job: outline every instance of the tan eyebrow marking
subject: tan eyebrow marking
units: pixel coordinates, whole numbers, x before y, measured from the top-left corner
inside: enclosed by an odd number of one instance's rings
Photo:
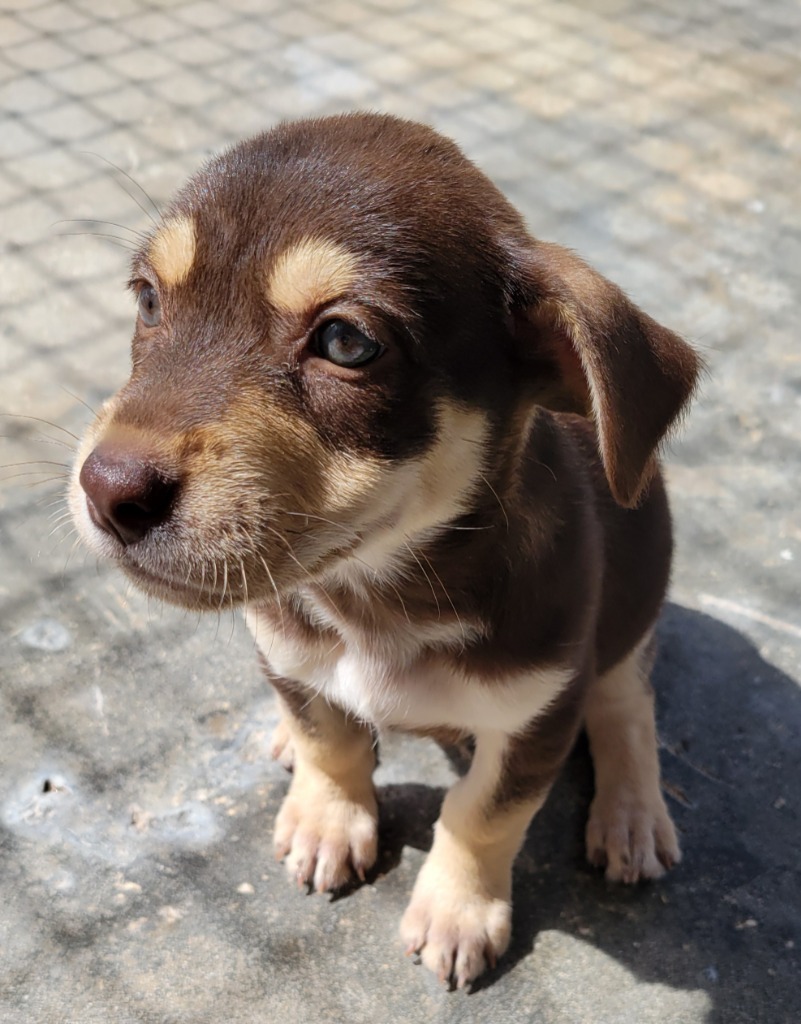
[[[184,282],[188,277],[194,261],[196,248],[196,235],[194,221],[188,216],[179,216],[166,221],[158,230],[149,246],[149,256],[155,270],[162,282],[170,287]]]
[[[332,241],[311,237],[306,237],[280,254],[270,272],[267,284],[267,296],[271,303],[282,312],[299,313],[337,297],[355,280],[359,262],[352,253]]]

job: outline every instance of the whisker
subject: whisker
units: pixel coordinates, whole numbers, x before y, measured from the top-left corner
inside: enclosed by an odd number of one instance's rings
[[[60,475],[52,476],[39,480],[31,482],[24,486],[29,489],[57,481],[63,481],[69,478],[65,473]],[[48,471],[41,470],[39,471],[33,471],[14,474],[6,477],[0,477],[0,482],[4,483],[23,478],[37,475]]]
[[[107,158],[99,154],[88,151],[81,151],[85,154],[101,160],[125,177],[139,192],[147,201],[155,212],[156,216],[144,206],[137,197],[133,194],[120,182],[118,182],[123,189],[149,219],[156,225],[161,217],[161,211],[155,202],[141,185],[127,172]]]
[[[218,570],[217,557],[215,553],[212,564],[214,570],[214,574],[212,584],[212,593],[217,590],[218,576]],[[217,620],[215,631],[215,642],[219,633],[219,629],[221,620],[221,613],[220,609],[221,605],[216,608]]]
[[[31,416],[26,414],[0,413],[0,417],[27,420],[40,423],[61,431],[65,433],[72,438],[76,443],[80,443],[80,438],[66,428],[56,423],[36,416]]]
[[[229,607],[231,615],[231,631],[228,642],[230,644],[233,640],[235,634],[236,624],[236,614],[233,591],[229,592]]]
[[[431,561],[422,549],[420,553],[425,560],[439,584],[453,611],[459,625],[463,640],[465,647],[468,643],[466,630],[448,590],[445,586],[442,580]]]
[[[201,561],[201,578],[199,594],[199,598],[202,600],[203,592],[205,587],[206,575],[206,560],[204,557]]]
[[[138,247],[129,241],[109,233],[84,231],[85,232],[58,232],[56,237],[81,237],[88,236],[101,238],[111,243],[132,253],[136,252]]]
[[[357,562],[366,568],[370,573],[376,586],[387,586],[394,592],[402,609],[407,622],[411,625],[411,620],[406,606],[400,591],[393,581],[387,576],[380,576],[378,572],[367,562],[352,551],[348,553],[347,557]]]
[[[67,522],[69,522],[69,517],[63,517],[60,521],[56,523],[47,535],[47,540],[51,537],[66,525]]]
[[[82,398],[63,385],[60,385],[63,391],[67,393],[68,395],[81,404],[95,417],[98,415],[97,411]]]
[[[76,530],[76,537],[70,549],[67,554],[62,572],[62,581],[66,574],[69,562],[77,549],[78,549],[80,542],[80,537],[78,536]],[[87,550],[86,554],[88,554]]]
[[[125,231],[136,238],[141,244],[147,240],[147,234],[131,227],[120,223],[90,218],[64,218],[51,223],[51,227],[55,227],[65,224],[82,224],[112,227]]]
[[[369,570],[375,582],[388,587],[393,591],[402,609],[407,622],[411,625],[411,619],[406,605],[400,590],[390,578],[380,577],[373,567],[350,550],[347,554],[347,557],[359,563]],[[350,544],[361,541],[362,537],[360,533],[325,517],[309,513],[292,512],[286,509],[278,510],[283,514],[319,521],[336,528],[340,533],[345,535],[345,540]],[[339,615],[342,614],[327,592],[318,581],[314,581],[323,591]],[[441,609],[431,581],[427,577],[435,601],[439,614]],[[426,574],[418,559],[418,565],[425,576]],[[410,553],[417,560],[411,548]],[[282,537],[285,543],[289,543]]]
[[[240,557],[240,566],[242,579],[244,598],[244,605],[245,613],[247,613],[249,598],[244,559]]]
[[[35,469],[23,470],[3,475],[0,479],[6,482],[32,476],[37,476],[45,474],[51,474],[50,478],[68,480],[68,473],[60,473],[56,476],[53,475],[53,470],[49,468],[42,469]]]
[[[480,527],[456,526],[452,525],[444,527],[445,529],[457,531],[483,531],[495,529],[494,523],[489,525]]]
[[[70,510],[62,511],[57,510],[50,514],[49,518],[54,527],[56,528],[62,523],[71,519],[71,514]]]
[[[492,485],[486,477],[480,474],[480,477],[487,486],[494,496],[500,507],[505,520],[507,532],[509,531],[510,527],[509,519],[505,508],[500,498]]]
[[[80,540],[77,532],[77,528],[73,526],[69,531],[58,539],[56,544],[50,550],[49,554],[55,551],[56,547],[65,542],[74,535],[76,539],[74,543],[77,544]]]
[[[265,559],[261,555],[259,557],[264,567],[270,583],[275,593],[280,615],[282,635],[285,635],[285,624],[283,606],[279,592],[272,573]]]
[[[42,547],[37,551],[36,558],[39,559],[43,558],[50,559],[62,543],[69,538],[70,534],[70,533],[62,537],[57,537],[56,540],[45,548],[45,542],[50,540],[51,534],[43,538]]]
[[[59,495],[61,494],[61,489],[54,490],[46,490],[31,496],[31,502],[33,506],[35,506],[37,512],[44,512],[48,508],[48,504],[45,504],[46,500],[52,497],[54,494]]]
[[[43,505],[43,509],[50,509],[54,506],[68,507],[67,502],[67,496],[65,492],[61,491],[57,493],[56,497],[52,498]],[[43,495],[38,499],[40,503],[44,502],[50,495]],[[55,514],[55,512],[50,514]]]
[[[266,524],[268,530],[274,534],[286,547],[290,557],[314,586],[318,586],[332,606],[337,614],[342,618],[342,612],[336,604],[327,590],[319,581],[315,580],[310,572],[297,558],[288,540],[276,529],[268,524]]]
[[[555,472],[552,467],[544,463],[539,461],[533,460],[533,464],[547,470],[550,474],[554,481],[558,483],[558,479]]]
[[[289,516],[311,519],[322,522],[334,527],[339,531],[346,531],[351,534],[355,538],[361,539],[358,531],[353,530],[342,524],[322,516],[304,512],[294,512],[284,509],[279,509],[279,514],[285,514]]]
[[[404,616],[408,624],[411,625],[411,620],[405,603],[398,587],[389,579],[385,579],[381,581],[389,586],[395,594],[400,604],[404,614]]]
[[[405,603],[398,587],[389,576],[381,576],[374,567],[351,551],[347,556],[350,559],[357,562],[366,568],[370,573],[373,579],[373,583],[378,587],[389,587],[394,593],[402,609],[407,622],[411,626],[411,620]]]
[[[67,469],[71,469],[71,463],[67,463],[51,460],[24,460],[22,461],[4,464],[0,464],[0,469],[7,469],[25,466],[43,465],[48,466],[57,466]]]
[[[228,567],[227,558],[223,557],[223,581],[222,594],[220,600],[220,608],[221,610],[225,600],[228,586]]]
[[[75,452],[75,446],[64,441],[58,438],[52,438],[44,436],[33,436],[25,438],[21,435],[4,434],[0,434],[0,440],[6,440],[14,442],[19,442],[23,440],[29,440],[39,444],[47,444],[60,446],[71,452]]]
[[[430,587],[436,606],[438,620],[441,620],[441,608],[431,579],[410,544],[407,537],[404,534],[404,545],[415,560],[420,568]]]

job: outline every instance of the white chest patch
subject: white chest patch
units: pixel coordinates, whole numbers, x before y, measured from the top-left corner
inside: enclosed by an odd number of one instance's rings
[[[564,669],[534,670],[500,681],[488,682],[456,672],[444,661],[424,661],[401,669],[352,653],[345,653],[337,662],[330,677],[324,681],[321,691],[333,701],[359,717],[380,727],[421,728],[451,727],[474,732],[489,729],[510,733],[518,731],[547,707],[573,674]]]
[[[446,658],[420,658],[402,665],[341,642],[327,649],[324,644],[299,645],[282,640],[278,631],[264,630],[270,635],[262,636],[257,630],[257,641],[271,669],[285,678],[294,680],[321,694],[354,716],[379,728],[421,729],[447,727],[473,732],[491,729],[510,734],[517,732],[546,709],[572,677],[575,671],[564,666],[533,669],[490,682],[455,671]]]

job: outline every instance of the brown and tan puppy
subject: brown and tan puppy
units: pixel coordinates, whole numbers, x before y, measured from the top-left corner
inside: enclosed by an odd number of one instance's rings
[[[506,950],[510,935],[511,864],[583,723],[589,732],[597,785],[587,830],[587,855],[614,880],[656,878],[681,855],[660,790],[652,694],[648,683],[653,629],[667,585],[671,555],[670,517],[655,452],[691,396],[699,367],[693,351],[568,250],[534,240],[513,208],[453,144],[426,127],[384,116],[354,115],[283,125],[214,159],[179,193],[157,230],[133,260],[131,283],[139,302],[131,379],[104,407],[78,453],[71,493],[72,512],[86,541],[151,594],[197,610],[243,604],[284,712],[274,750],[295,772],[275,828],[275,847],[297,879],[326,891],[368,871],[377,856],[374,731],[390,728],[476,741],[472,766],[446,796],[432,846],[400,926],[404,942],[442,977],[465,986]]]

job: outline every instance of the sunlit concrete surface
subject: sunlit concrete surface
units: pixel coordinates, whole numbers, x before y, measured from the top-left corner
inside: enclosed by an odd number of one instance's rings
[[[176,2],[9,0],[0,15],[0,412],[0,477],[0,1021],[4,1024],[197,1024],[420,1021],[573,1024],[795,1024],[801,1017],[801,889],[799,863],[801,768],[801,364],[798,309],[801,248],[801,8],[796,2],[588,0],[376,0]],[[380,109],[427,121],[458,140],[525,213],[535,234],[572,246],[621,285],[649,312],[696,343],[710,364],[700,400],[668,456],[679,548],[656,674],[665,785],[686,857],[664,882],[627,891],[609,886],[583,860],[582,833],[592,786],[587,753],[580,747],[529,836],[516,870],[515,938],[510,951],[474,994],[446,993],[428,973],[404,958],[396,930],[451,770],[439,751],[420,741],[392,739],[382,746],[382,861],[367,885],[337,901],[298,894],[271,855],[271,826],[288,779],[267,753],[276,709],[244,627],[229,615],[200,619],[151,604],[77,548],[63,513],[63,481],[74,441],[95,408],[126,376],[133,307],[124,287],[129,241],[150,225],[151,200],[159,205],[207,155],[282,118],[359,108]]]

